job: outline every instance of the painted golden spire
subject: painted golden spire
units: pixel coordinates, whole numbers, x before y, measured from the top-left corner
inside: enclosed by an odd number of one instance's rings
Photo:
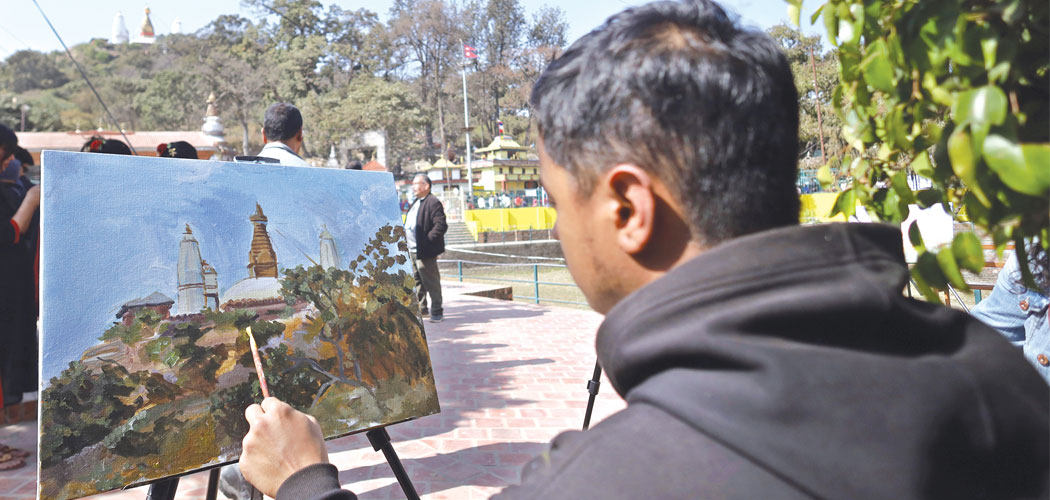
[[[261,206],[257,203],[255,213],[248,218],[254,224],[253,237],[250,250],[248,268],[250,277],[255,278],[269,277],[278,278],[276,255],[266,229],[266,224],[268,220],[262,211]]]

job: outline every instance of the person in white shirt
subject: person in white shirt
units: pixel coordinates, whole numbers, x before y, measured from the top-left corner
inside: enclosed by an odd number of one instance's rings
[[[265,145],[257,156],[275,159],[282,165],[303,166],[312,166],[299,155],[303,142],[303,119],[299,110],[293,105],[289,103],[275,103],[266,110],[264,118],[263,139]]]

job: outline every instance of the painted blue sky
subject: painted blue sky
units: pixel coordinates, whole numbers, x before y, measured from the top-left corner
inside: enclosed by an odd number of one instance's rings
[[[333,235],[344,265],[357,255],[381,225],[402,223],[392,176],[388,173],[80,153],[49,152],[45,154],[41,278],[43,293],[42,374],[45,381],[57,374],[96,340],[116,320],[115,315],[123,303],[158,291],[177,301],[177,256],[185,224],[189,224],[199,243],[202,257],[217,269],[220,297],[236,282],[247,277],[248,254],[254,226],[248,220],[258,202],[269,220],[267,227],[281,269],[310,264],[306,256],[319,260],[319,234],[324,224]]]

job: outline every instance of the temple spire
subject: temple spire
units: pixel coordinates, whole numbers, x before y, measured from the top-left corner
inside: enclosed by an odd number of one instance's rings
[[[262,210],[261,206],[257,203],[255,213],[248,218],[254,226],[253,235],[249,256],[249,276],[253,278],[271,277],[278,278],[277,265],[277,258],[266,228],[267,219]]]

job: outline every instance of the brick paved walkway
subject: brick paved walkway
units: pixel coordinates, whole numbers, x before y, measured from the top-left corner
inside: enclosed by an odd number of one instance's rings
[[[423,499],[483,499],[518,480],[521,465],[543,450],[547,442],[561,430],[580,428],[587,400],[585,385],[592,373],[595,359],[593,336],[602,318],[594,312],[494,300],[462,294],[475,286],[446,283],[445,322],[436,324],[427,322],[426,326],[442,413],[389,427],[394,446]],[[363,500],[405,498],[381,454],[373,451],[363,433],[328,442],[330,459],[339,469],[342,484],[354,490]],[[0,499],[35,498],[36,468],[31,465],[18,470],[0,473]],[[35,450],[35,421],[0,428],[0,443]],[[182,478],[177,499],[203,499],[208,476],[205,472]],[[623,403],[605,381],[593,416],[595,422],[623,407]],[[145,488],[91,497],[105,500],[144,499]]]

